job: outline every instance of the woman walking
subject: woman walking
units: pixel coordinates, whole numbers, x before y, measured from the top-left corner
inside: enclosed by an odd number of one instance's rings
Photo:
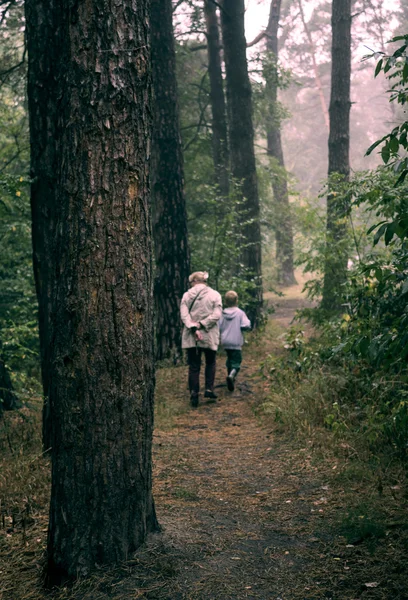
[[[218,397],[214,392],[214,384],[216,368],[216,353],[218,348],[220,336],[218,326],[218,322],[222,314],[222,302],[220,294],[207,285],[208,273],[199,271],[191,274],[189,278],[190,289],[183,296],[180,308],[180,313],[184,326],[182,336],[182,348],[187,349],[187,354],[189,369],[188,379],[191,405],[197,408],[199,400],[199,381],[202,352],[205,356],[205,390],[204,397],[214,400]]]

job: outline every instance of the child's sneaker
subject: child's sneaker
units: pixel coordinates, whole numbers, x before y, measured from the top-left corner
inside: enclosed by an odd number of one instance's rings
[[[237,373],[236,369],[232,369],[226,379],[227,385],[229,391],[234,391],[235,386],[234,385],[234,381],[237,374]]]

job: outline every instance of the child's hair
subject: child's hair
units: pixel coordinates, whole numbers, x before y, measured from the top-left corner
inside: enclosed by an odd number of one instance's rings
[[[238,302],[238,295],[235,291],[231,290],[225,294],[225,303],[227,307],[232,307],[237,306]]]

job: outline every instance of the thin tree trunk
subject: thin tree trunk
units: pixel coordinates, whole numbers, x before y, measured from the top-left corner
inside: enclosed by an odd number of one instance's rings
[[[237,183],[242,200],[242,217],[243,221],[242,232],[243,241],[242,246],[241,262],[244,267],[244,275],[252,285],[250,290],[251,298],[251,305],[249,309],[252,321],[255,327],[260,318],[262,306],[262,269],[260,219],[260,211],[254,149],[254,133],[252,119],[252,110],[251,87],[248,72],[246,54],[246,44],[244,28],[244,0],[223,0],[222,4],[221,17],[227,88],[227,99],[230,145],[231,167],[232,175]]]
[[[187,216],[184,192],[184,181],[183,160],[179,127],[179,115],[176,76],[176,62],[172,21],[172,0],[151,0],[152,57],[153,81],[155,101],[152,152],[152,198],[154,221],[154,239],[156,263],[154,296],[156,309],[156,325],[157,359],[172,357],[175,361],[181,354],[181,330],[179,312],[181,297],[188,287],[188,277],[190,269],[190,255],[187,231]]]
[[[286,286],[295,285],[293,246],[293,234],[287,182],[281,137],[280,122],[277,106],[278,96],[278,31],[280,16],[281,0],[271,0],[269,20],[267,30],[267,51],[272,55],[271,59],[273,63],[267,71],[265,77],[268,102],[267,129],[267,154],[274,159],[279,167],[279,172],[274,174],[272,180],[276,217],[275,227],[276,237],[276,257],[279,283]]]
[[[307,24],[304,13],[303,7],[302,0],[298,0],[298,3],[302,22],[306,36],[309,42],[312,61],[315,80],[316,85],[318,92],[323,115],[325,124],[328,131],[330,126],[329,121],[329,112],[327,108],[327,105],[323,90],[322,82],[321,81],[317,62],[316,57],[316,50],[312,35]]]
[[[31,178],[31,205],[32,219],[33,265],[39,311],[39,328],[41,367],[44,399],[43,420],[43,449],[49,449],[51,444],[51,425],[49,395],[49,365],[52,334],[51,329],[51,319],[52,289],[55,279],[55,258],[54,237],[57,211],[56,206],[56,170],[55,151],[57,106],[56,55],[48,49],[57,45],[58,31],[58,23],[54,20],[56,1],[51,0],[47,3],[34,0],[26,0],[25,5],[26,20],[30,28],[30,34],[27,38],[28,62],[28,98],[30,107],[29,116],[30,132]]]
[[[342,179],[347,180],[349,176],[350,112],[351,40],[351,0],[333,0],[332,11],[332,70],[330,107],[329,164],[328,172],[330,176],[336,173],[340,175]],[[340,310],[344,295],[343,288],[347,278],[347,216],[349,208],[345,200],[339,202],[334,193],[329,193],[327,200],[327,244],[323,291],[322,308],[331,312]]]
[[[3,360],[0,355],[0,417],[4,409],[5,410],[11,410],[15,408],[17,403],[17,398],[15,394],[9,373]]]
[[[229,193],[229,158],[227,132],[226,107],[224,93],[220,49],[220,39],[216,5],[210,0],[204,0],[204,9],[206,24],[207,45],[208,53],[208,69],[210,85],[210,95],[212,114],[212,136],[213,156],[216,178],[221,194],[225,199]]]
[[[113,11],[107,2],[96,0],[73,4],[68,0],[59,0],[52,8],[52,17],[57,25],[59,43],[48,46],[48,52],[54,56],[58,74],[58,106],[56,134],[56,204],[58,211],[55,246],[56,250],[52,304],[52,341],[50,353],[49,393],[52,406],[52,485],[48,542],[48,582],[58,583],[67,578],[85,575],[96,566],[124,561],[145,540],[147,532],[157,527],[151,488],[151,451],[153,416],[154,375],[151,258],[151,234],[148,172],[151,131],[151,94],[149,46],[149,2],[122,0]],[[27,23],[28,40],[34,34],[37,11],[51,10],[49,0],[31,0]]]

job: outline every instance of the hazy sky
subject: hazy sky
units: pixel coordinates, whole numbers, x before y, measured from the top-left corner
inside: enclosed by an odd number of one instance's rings
[[[245,24],[245,30],[247,42],[251,42],[267,25],[269,14],[270,4],[270,0],[245,0],[246,11]],[[306,20],[309,19],[314,7],[319,4],[319,0],[307,0],[303,2]],[[385,0],[383,7],[383,11],[394,10],[399,6],[399,0]],[[373,41],[368,34],[366,39],[362,40],[361,49],[358,49],[358,54],[363,55],[367,53],[367,48],[364,47],[364,43],[371,46]],[[392,31],[396,26],[397,22],[390,22],[388,25],[390,30],[389,37],[392,35]]]

